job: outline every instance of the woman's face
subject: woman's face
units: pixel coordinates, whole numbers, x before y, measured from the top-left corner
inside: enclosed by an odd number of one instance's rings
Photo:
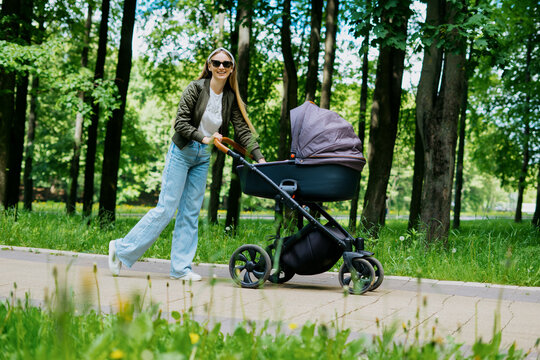
[[[208,65],[209,69],[212,73],[212,77],[219,80],[226,80],[233,71],[233,64],[231,59],[225,52],[221,51],[213,55]]]

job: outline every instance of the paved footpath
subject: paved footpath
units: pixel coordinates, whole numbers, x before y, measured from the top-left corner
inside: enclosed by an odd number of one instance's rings
[[[27,291],[32,301],[39,303],[54,290],[53,268],[57,268],[61,283],[66,281],[72,289],[76,300],[90,295],[94,304],[98,303],[92,265],[96,263],[101,306],[104,311],[115,311],[120,299],[128,299],[134,293],[144,294],[155,303],[161,303],[162,309],[167,315],[174,311],[185,311],[192,305],[196,320],[221,321],[223,331],[231,331],[239,321],[248,320],[260,322],[267,320],[300,325],[306,322],[325,323],[350,328],[354,337],[382,333],[376,322],[385,327],[397,322],[400,327],[404,324],[414,332],[417,328],[422,339],[430,339],[433,329],[442,339],[449,335],[459,342],[470,345],[479,337],[486,341],[491,339],[496,317],[501,325],[503,349],[515,342],[519,349],[531,350],[530,358],[539,358],[539,349],[534,346],[540,336],[540,288],[443,281],[388,276],[378,290],[359,296],[345,296],[338,283],[337,273],[327,273],[311,276],[296,276],[287,284],[277,285],[268,282],[264,288],[255,290],[238,288],[230,279],[227,266],[208,264],[194,265],[194,270],[203,276],[203,281],[191,285],[168,279],[169,260],[148,259],[137,263],[129,270],[124,269],[116,279],[109,274],[106,255],[100,255],[14,247],[0,246],[0,300],[10,297],[16,283],[15,295],[22,298]],[[211,287],[211,278],[217,279]],[[152,281],[149,289],[148,275]]]

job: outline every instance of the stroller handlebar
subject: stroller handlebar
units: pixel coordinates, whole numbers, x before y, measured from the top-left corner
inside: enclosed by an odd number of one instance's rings
[[[246,149],[231,139],[227,137],[223,137],[221,141],[220,141],[216,138],[214,138],[214,145],[221,151],[226,154],[228,154],[231,150],[226,146],[222,144],[225,144],[232,146],[236,151],[237,151],[244,156],[246,156]],[[254,158],[252,154],[248,154],[248,155],[251,159],[255,159]]]

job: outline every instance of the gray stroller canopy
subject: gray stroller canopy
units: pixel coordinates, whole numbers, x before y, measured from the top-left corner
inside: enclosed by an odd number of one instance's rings
[[[305,102],[304,104],[291,110],[291,152],[295,157],[296,165],[340,164],[361,171],[365,165],[366,161],[362,153],[362,143],[355,133],[351,124],[334,112],[326,109],[322,109],[310,102]]]

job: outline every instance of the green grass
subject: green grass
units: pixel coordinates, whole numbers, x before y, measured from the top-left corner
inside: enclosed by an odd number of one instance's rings
[[[273,360],[316,359],[434,359],[523,359],[528,355],[513,345],[507,350],[501,348],[501,332],[496,330],[490,342],[479,340],[469,349],[464,349],[451,338],[442,339],[435,329],[425,338],[421,337],[418,330],[409,329],[406,324],[401,327],[396,324],[380,330],[380,335],[352,339],[350,330],[339,328],[337,321],[328,325],[308,323],[299,328],[293,323],[264,323],[244,322],[228,333],[221,332],[221,325],[194,321],[191,309],[181,312],[173,309],[170,314],[162,311],[159,304],[144,305],[144,296],[135,295],[132,301],[122,301],[118,310],[112,314],[104,314],[87,306],[76,305],[70,290],[57,288],[41,307],[32,306],[27,295],[24,301],[17,300],[15,295],[0,303],[0,359],[217,359],[269,359]]]
[[[463,221],[460,230],[451,232],[446,247],[441,242],[427,246],[422,232],[407,232],[405,220],[389,220],[377,239],[366,237],[366,249],[374,252],[383,265],[387,275],[395,275],[449,280],[533,286],[540,286],[540,232],[527,222],[516,224],[510,219]],[[138,216],[119,216],[114,224],[102,228],[95,222],[88,223],[78,215],[66,216],[62,208],[44,204],[35,206],[36,211],[30,213],[19,210],[17,222],[13,214],[0,214],[1,244],[6,245],[53,249],[102,254],[106,254],[109,240],[125,236],[138,220]],[[272,220],[246,220],[242,219],[235,235],[225,231],[222,225],[211,225],[205,222],[205,216],[201,216],[198,249],[194,262],[227,264],[236,247],[250,243],[265,246],[268,242],[268,236],[274,233]],[[174,222],[170,223],[153,246],[145,253],[145,257],[169,259],[172,234]],[[119,208],[118,213],[123,214],[128,210],[136,214],[142,214],[147,208]],[[332,270],[337,271],[341,265],[339,261]]]

